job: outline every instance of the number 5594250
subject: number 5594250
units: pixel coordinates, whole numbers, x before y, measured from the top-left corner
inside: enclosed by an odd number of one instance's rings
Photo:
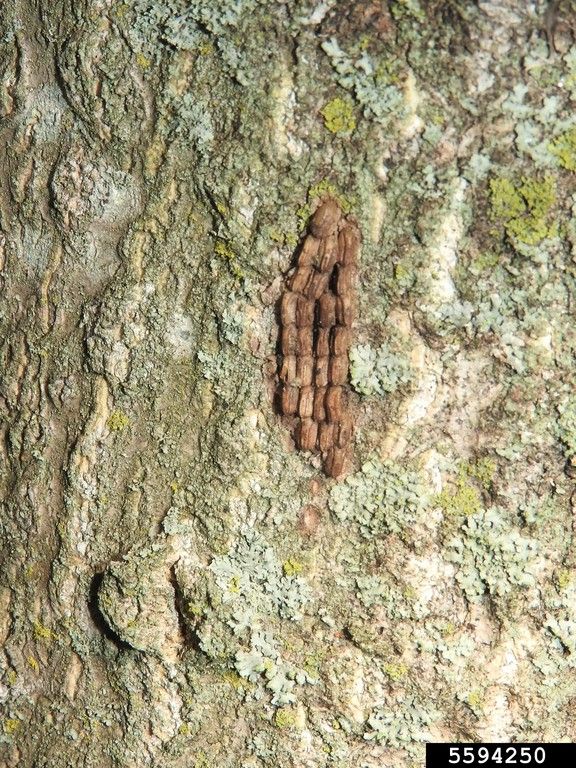
[[[546,756],[544,748],[539,746],[534,748],[525,746],[518,748],[511,746],[502,748],[498,747],[491,752],[487,747],[483,746],[476,748],[470,746],[458,747],[451,746],[449,750],[448,762],[453,765],[461,764],[466,765],[481,765],[488,762],[498,764],[512,765],[521,764],[526,765],[533,762],[539,765],[545,762]]]

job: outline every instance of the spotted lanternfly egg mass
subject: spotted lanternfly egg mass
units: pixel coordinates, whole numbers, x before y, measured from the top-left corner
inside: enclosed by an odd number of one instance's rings
[[[295,443],[299,449],[321,454],[325,474],[337,478],[345,472],[353,432],[348,403],[348,353],[351,340],[355,306],[355,284],[360,243],[360,232],[355,222],[343,216],[340,206],[334,199],[326,199],[317,209],[310,220],[307,234],[299,249],[296,266],[288,280],[280,304],[280,321],[278,375],[280,382],[278,401],[283,415],[291,418]]]

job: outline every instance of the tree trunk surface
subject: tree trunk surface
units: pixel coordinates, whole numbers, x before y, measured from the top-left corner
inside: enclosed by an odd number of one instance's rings
[[[9,768],[292,768],[422,766],[426,742],[576,741],[576,568],[574,542],[576,458],[575,325],[576,13],[573,2],[525,0],[267,0],[4,0],[0,5],[0,195],[1,373],[0,765]],[[318,454],[296,449],[294,423],[277,405],[279,302],[315,208],[329,198],[362,233],[345,399],[354,430],[346,471],[332,479]]]

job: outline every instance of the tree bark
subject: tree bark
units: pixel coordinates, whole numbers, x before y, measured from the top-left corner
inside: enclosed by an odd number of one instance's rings
[[[576,18],[572,3],[512,0],[289,1],[285,0],[4,0],[0,8],[0,276],[2,288],[0,667],[0,764],[8,768],[142,766],[169,768],[422,765],[426,741],[552,741],[576,739],[576,579],[573,543],[576,436],[574,293],[576,231],[572,219],[576,163]],[[333,198],[363,233],[347,397],[355,425],[352,462],[343,478],[326,477],[319,456],[297,450],[276,405],[278,302],[311,214],[323,199]]]

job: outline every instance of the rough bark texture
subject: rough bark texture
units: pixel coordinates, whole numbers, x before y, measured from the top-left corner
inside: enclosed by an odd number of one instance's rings
[[[2,564],[0,578],[0,765],[12,768],[142,766],[169,768],[361,767],[421,765],[426,740],[576,740],[576,579],[573,538],[576,461],[575,328],[576,47],[573,3],[517,0],[262,1],[256,0],[4,0],[0,5],[0,167]],[[324,478],[317,458],[296,451],[274,408],[278,297],[309,214],[324,196],[335,197],[361,226],[359,307],[349,365],[357,416],[352,474],[339,481]]]

